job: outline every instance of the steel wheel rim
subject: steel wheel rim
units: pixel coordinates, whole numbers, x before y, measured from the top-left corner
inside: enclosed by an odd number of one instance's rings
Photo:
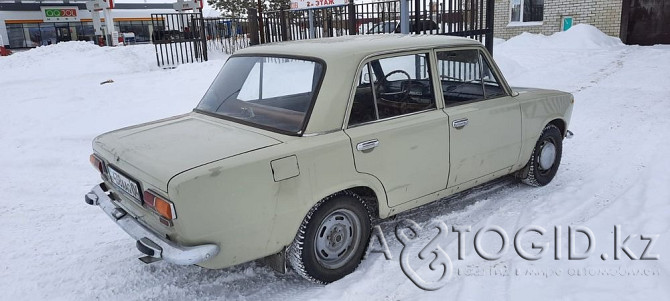
[[[314,250],[318,263],[329,269],[336,269],[345,265],[353,256],[360,243],[361,231],[361,222],[357,215],[350,210],[346,209],[337,209],[329,214],[320,224],[315,237]]]
[[[556,148],[555,144],[550,140],[545,141],[541,147],[538,162],[539,168],[544,171],[549,170],[552,168],[556,160]]]

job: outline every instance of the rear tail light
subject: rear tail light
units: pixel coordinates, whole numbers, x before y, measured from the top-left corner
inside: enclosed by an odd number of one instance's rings
[[[95,168],[99,170],[100,173],[104,173],[104,165],[103,161],[94,154],[91,154],[90,157],[90,162]]]
[[[162,217],[170,221],[176,218],[176,214],[175,212],[174,205],[169,201],[159,196],[151,191],[148,190],[143,193],[144,199],[144,205],[149,208],[153,210],[157,213]]]

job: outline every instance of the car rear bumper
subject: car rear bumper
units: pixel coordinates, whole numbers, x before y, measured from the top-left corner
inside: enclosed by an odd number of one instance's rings
[[[85,202],[90,205],[98,206],[120,227],[132,237],[137,240],[136,247],[143,253],[148,256],[140,259],[144,262],[147,263],[163,259],[169,262],[180,265],[190,265],[199,263],[207,260],[217,255],[219,251],[219,247],[214,244],[206,244],[195,246],[182,246],[159,236],[121,208],[115,205],[106,188],[104,183],[93,187],[91,191],[85,195]]]

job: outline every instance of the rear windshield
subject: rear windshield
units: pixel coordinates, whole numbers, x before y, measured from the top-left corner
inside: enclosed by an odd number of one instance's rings
[[[244,56],[230,58],[224,66],[197,107],[197,111],[207,112],[255,126],[297,134],[302,131],[322,76],[323,68],[322,64],[314,61],[294,58]]]

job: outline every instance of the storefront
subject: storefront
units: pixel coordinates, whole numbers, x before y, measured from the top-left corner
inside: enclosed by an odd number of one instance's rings
[[[92,20],[83,19],[82,21],[78,22],[45,23],[38,20],[6,21],[6,26],[9,48],[17,48],[36,47],[42,45],[47,45],[67,41],[95,41],[95,35]],[[133,18],[130,20],[118,21],[115,18],[115,30],[121,33],[134,33],[137,43],[150,42],[152,29],[151,18]]]
[[[0,35],[6,47],[11,49],[35,47],[69,41],[95,41],[95,36],[91,13],[86,9],[83,1],[75,4],[60,4],[56,6],[37,3],[9,3],[13,5],[0,3]],[[133,33],[137,43],[143,43],[150,42],[152,29],[151,13],[170,13],[174,12],[170,4],[157,4],[119,3],[115,5],[121,9],[112,9],[115,31],[121,33]],[[105,30],[104,21],[102,30]]]

